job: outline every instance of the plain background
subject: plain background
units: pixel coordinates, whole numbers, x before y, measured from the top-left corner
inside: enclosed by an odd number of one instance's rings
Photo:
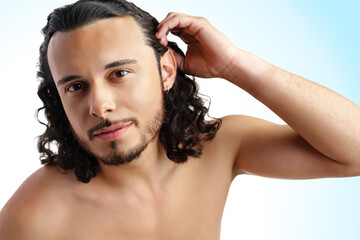
[[[193,15],[206,17],[212,24],[223,32],[239,47],[251,52],[278,66],[335,90],[359,105],[360,101],[359,61],[360,47],[359,15],[360,5],[359,1],[293,1],[277,0],[273,1],[209,0],[154,1],[134,0],[137,5],[148,11],[160,21],[171,11],[182,12]],[[262,178],[254,176],[238,176],[232,184],[223,217],[221,239],[226,240],[242,239],[247,240],[271,239],[284,240],[338,240],[360,240],[360,177],[332,179],[304,180],[299,181]],[[36,94],[38,82],[36,78],[38,49],[42,41],[40,30],[46,23],[46,17],[54,8],[73,2],[62,0],[47,1],[43,0],[20,0],[3,3],[0,9],[0,104],[1,116],[0,209],[26,178],[40,166],[36,145],[36,138],[44,129],[35,121],[34,112],[41,104]],[[243,114],[263,118],[278,123],[283,123],[277,116],[242,90],[222,79],[199,79],[200,92],[211,97],[210,115],[217,117],[232,114]]]

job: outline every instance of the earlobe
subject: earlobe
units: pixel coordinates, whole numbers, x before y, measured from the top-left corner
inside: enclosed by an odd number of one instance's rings
[[[171,50],[169,50],[161,56],[161,61],[160,59],[162,78],[163,84],[164,88],[163,88],[165,92],[169,91],[172,87],[174,83],[176,77],[177,71],[177,67],[175,58]]]

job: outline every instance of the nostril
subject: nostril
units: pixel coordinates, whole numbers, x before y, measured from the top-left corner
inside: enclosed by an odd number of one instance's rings
[[[107,108],[103,107],[103,108],[96,109],[92,108],[91,107],[89,113],[91,116],[103,118],[105,119],[107,117],[106,115],[111,113],[115,110],[111,108]]]

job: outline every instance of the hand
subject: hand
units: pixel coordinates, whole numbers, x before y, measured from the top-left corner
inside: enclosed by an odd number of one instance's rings
[[[223,34],[216,29],[204,18],[191,16],[178,13],[169,13],[165,19],[158,25],[158,31],[155,36],[164,46],[167,46],[168,42],[166,37],[169,32],[179,37],[188,45],[185,58],[175,53],[174,53],[177,63],[179,69],[188,74],[205,78],[213,78],[215,77],[224,78],[234,65],[235,57],[239,49]]]

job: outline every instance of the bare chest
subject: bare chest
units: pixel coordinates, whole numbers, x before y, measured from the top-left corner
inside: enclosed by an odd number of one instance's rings
[[[157,206],[149,206],[149,204],[135,207],[129,207],[126,209],[123,207],[114,208],[110,207],[103,207],[93,208],[88,210],[82,209],[72,216],[72,219],[68,221],[66,229],[66,239],[85,239],[89,240],[106,239],[110,240],[115,239],[155,239],[159,240],[164,239],[217,239],[219,232],[221,217],[207,206],[202,206],[193,204],[191,205],[184,201],[179,204],[167,204],[161,207]]]
[[[103,239],[111,240],[128,239],[157,239],[155,240],[170,239],[201,239],[214,240],[219,239],[221,218],[224,207],[229,186],[229,182],[215,172],[217,171],[203,173],[199,172],[185,171],[174,176],[167,185],[166,188],[157,198],[149,197],[145,195],[128,195],[123,197],[119,197],[118,201],[82,201],[75,204],[66,224],[63,232],[66,239],[92,240]]]

